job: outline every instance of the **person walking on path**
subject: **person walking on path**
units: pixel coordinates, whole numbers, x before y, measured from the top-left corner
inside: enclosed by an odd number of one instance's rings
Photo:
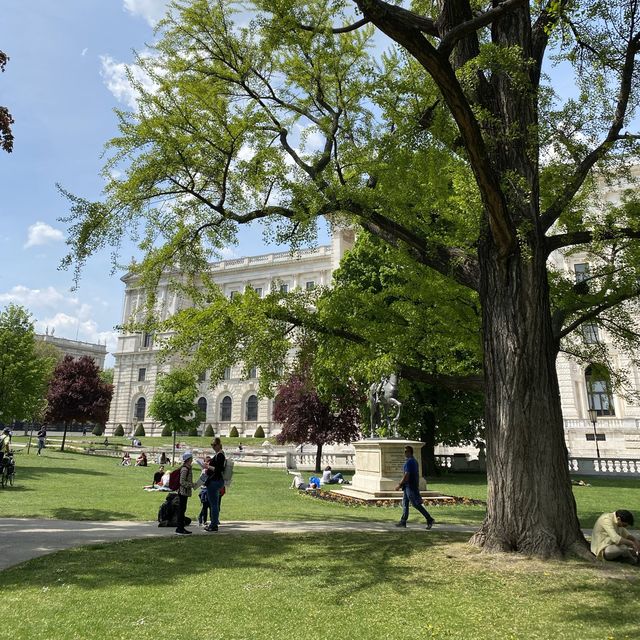
[[[591,551],[600,560],[629,562],[637,565],[640,561],[640,541],[626,530],[634,525],[634,516],[630,511],[623,509],[610,513],[605,513],[600,516],[594,526],[591,541]]]
[[[409,514],[409,503],[425,517],[427,524],[427,529],[431,529],[435,521],[424,507],[422,501],[419,490],[419,466],[417,461],[413,456],[413,447],[407,445],[404,452],[406,459],[403,469],[403,478],[396,488],[396,490],[403,490],[403,499],[402,504],[403,512],[400,520],[395,526],[405,528]]]
[[[46,429],[43,425],[38,432],[37,435],[38,442],[38,446],[37,455],[41,455],[41,451],[45,448],[46,440]]]
[[[212,446],[214,453],[209,462],[203,469],[206,473],[208,477],[206,484],[211,514],[210,525],[204,529],[210,532],[218,531],[219,524],[220,502],[220,492],[224,485],[223,474],[226,462],[226,459],[222,449],[220,438],[216,437],[212,442]]]
[[[190,451],[185,451],[182,456],[183,462],[180,472],[180,481],[178,490],[179,504],[177,523],[176,534],[181,535],[190,535],[192,532],[185,529],[185,516],[187,507],[188,499],[192,494],[192,490],[194,487],[192,471],[193,456]]]

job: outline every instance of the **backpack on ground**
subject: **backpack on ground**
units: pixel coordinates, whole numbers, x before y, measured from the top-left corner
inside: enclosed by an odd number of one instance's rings
[[[158,527],[173,527],[177,526],[177,522],[179,506],[179,496],[175,493],[170,493],[161,505],[158,514]],[[185,515],[184,520],[185,527],[191,523],[191,519]]]
[[[182,466],[170,473],[169,479],[168,486],[171,491],[177,491],[180,486],[180,473]]]
[[[158,513],[158,527],[164,527],[169,526],[173,518],[174,520],[175,504],[174,500],[177,494],[168,494],[164,502],[160,506]]]

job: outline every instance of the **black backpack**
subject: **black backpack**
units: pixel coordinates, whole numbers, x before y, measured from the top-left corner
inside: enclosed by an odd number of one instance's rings
[[[175,521],[175,515],[176,507],[175,502],[176,494],[170,493],[160,507],[158,513],[158,526],[161,527],[171,526],[172,519]]]

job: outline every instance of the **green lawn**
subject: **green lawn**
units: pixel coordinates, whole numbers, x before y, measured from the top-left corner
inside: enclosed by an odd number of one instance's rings
[[[574,560],[544,562],[511,555],[487,555],[466,544],[467,535],[412,529],[378,534],[344,533],[309,535],[230,535],[140,540],[61,551],[0,572],[0,636],[14,639],[159,638],[191,635],[210,637],[209,628],[229,639],[393,639],[406,637],[445,640],[528,640],[532,639],[619,640],[638,638],[636,611],[640,588],[640,572],[632,567],[591,565]],[[154,520],[165,494],[144,492],[141,487],[150,481],[154,468],[121,467],[117,459],[47,450],[43,456],[17,454],[17,485],[0,492],[2,516],[108,520],[121,519]],[[289,489],[290,477],[283,470],[235,467],[234,484],[222,504],[222,520],[397,520],[399,508],[353,507],[321,501]],[[636,508],[639,482],[631,479],[591,479],[592,487],[574,487],[581,523],[588,528],[600,512],[623,507]],[[485,477],[459,474],[430,480],[428,488],[476,499],[486,498]],[[483,506],[428,507],[439,522],[478,524],[483,518]],[[199,507],[195,497],[190,502],[189,514],[194,517]]]
[[[613,571],[576,562],[543,562],[511,556],[488,556],[467,545],[460,535],[416,530],[378,534],[265,535],[219,536],[141,540],[60,552],[0,573],[2,636],[16,640],[42,638],[49,640],[97,638],[150,639],[187,637],[236,639],[373,640],[407,638],[450,640],[476,640],[533,639],[618,640],[638,638],[637,605],[640,589],[636,569],[617,568]]]
[[[121,467],[117,458],[64,453],[48,448],[42,456],[24,452],[17,453],[17,485],[2,493],[2,514],[6,517],[38,517],[89,520],[119,520],[124,519],[155,520],[159,506],[166,496],[158,492],[144,492],[142,487],[151,482],[156,465],[146,467]],[[289,489],[291,477],[282,470],[236,466],[233,485],[223,501],[223,520],[369,520],[390,521],[399,518],[399,508],[347,506],[318,500]],[[640,483],[637,479],[587,479],[592,487],[573,487],[582,526],[590,529],[600,513],[621,508],[637,509]],[[429,488],[447,494],[486,500],[486,477],[473,474],[452,474],[429,480]],[[458,505],[454,506],[429,506],[430,511],[439,523],[480,524],[484,515],[484,507],[480,505]],[[193,516],[198,507],[197,498],[192,498],[188,513]]]

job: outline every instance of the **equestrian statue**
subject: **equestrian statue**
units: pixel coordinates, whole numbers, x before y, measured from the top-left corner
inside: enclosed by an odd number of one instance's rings
[[[392,431],[394,439],[398,437],[397,427],[400,416],[402,403],[397,399],[398,391],[398,376],[395,372],[387,376],[383,376],[381,380],[372,384],[369,391],[369,402],[371,421],[371,437],[373,438],[378,428],[385,425],[391,433]]]

